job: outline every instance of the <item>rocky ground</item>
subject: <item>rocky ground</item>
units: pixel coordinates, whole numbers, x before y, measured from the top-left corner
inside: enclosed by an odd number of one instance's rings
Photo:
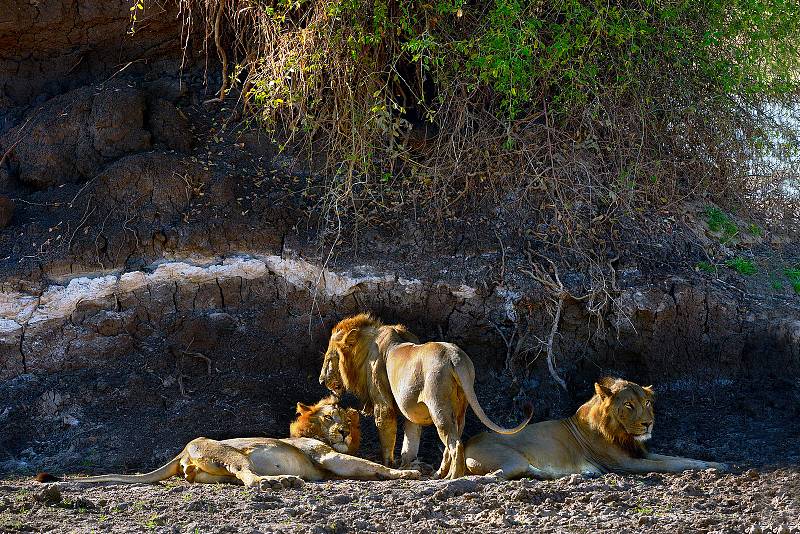
[[[134,39],[128,39],[130,3],[59,0],[42,9],[36,1],[8,11],[9,23],[0,22],[0,323],[0,532],[15,531],[362,531],[507,530],[604,531],[630,530],[800,532],[800,424],[800,300],[789,274],[800,265],[800,240],[776,231],[741,232],[732,242],[709,226],[705,199],[647,213],[645,224],[621,220],[608,264],[614,301],[565,299],[555,342],[556,366],[568,384],[565,393],[551,379],[541,350],[552,325],[554,305],[527,271],[555,224],[511,208],[456,217],[439,227],[424,213],[384,227],[386,209],[367,213],[357,236],[327,237],[323,182],[301,153],[283,152],[228,99],[224,104],[208,102],[220,84],[219,69],[207,59],[201,24],[188,29],[172,4],[148,3]],[[529,402],[537,420],[567,416],[586,398],[595,379],[608,373],[655,385],[658,396],[657,452],[724,461],[736,467],[729,475],[714,472],[500,483],[478,480],[402,482],[330,482],[272,494],[231,487],[192,486],[179,481],[151,486],[81,488],[68,482],[44,487],[28,478],[39,469],[67,475],[146,470],[170,458],[189,438],[285,434],[296,401],[313,402],[323,394],[316,379],[330,327],[342,317],[367,309],[389,322],[405,322],[422,340],[445,339],[464,347],[476,364],[478,398],[495,421],[514,425]],[[561,268],[561,279],[574,295],[583,295],[596,273],[578,264]],[[422,458],[432,463],[440,458],[434,431],[423,435]],[[736,256],[752,259],[758,272],[746,276],[724,265]],[[364,420],[363,454],[374,459],[376,440],[371,420]],[[507,223],[525,216],[524,236]],[[482,429],[469,413],[466,435]],[[743,230],[751,221],[732,219]]]
[[[576,476],[551,482],[533,481],[497,482],[473,476],[452,482],[434,480],[371,482],[340,481],[306,484],[303,488],[264,493],[239,487],[191,485],[176,478],[158,485],[106,485],[89,487],[66,482],[45,485],[17,475],[0,480],[0,532],[89,532],[102,530],[132,532],[282,532],[441,531],[560,531],[782,532],[800,532],[800,427],[796,424],[800,402],[800,383],[780,379],[768,383],[720,382],[701,385],[682,382],[660,385],[656,431],[652,447],[655,452],[722,461],[732,466],[729,473],[709,471],[637,476],[608,475],[594,480]],[[434,463],[441,456],[431,429],[423,434],[422,460]],[[365,433],[362,454],[375,460],[375,437],[368,419],[361,423]],[[82,467],[64,468],[57,473],[106,473],[110,469],[88,463]],[[176,453],[173,449],[140,470],[148,470]],[[57,463],[50,452],[39,468]],[[479,428],[468,428],[468,436]],[[135,443],[145,443],[145,435]]]
[[[592,480],[576,475],[556,481],[526,480],[500,483],[476,476],[453,481],[404,481],[370,482],[341,481],[306,484],[304,488],[265,493],[232,486],[207,486],[176,481],[150,486],[127,486],[82,487],[67,483],[44,485],[28,481],[6,481],[0,488],[0,530],[47,532],[315,532],[422,532],[459,531],[483,532],[518,531],[591,532],[669,531],[674,532],[800,532],[800,469],[796,467],[725,474],[712,470],[671,475],[621,476],[613,474]]]

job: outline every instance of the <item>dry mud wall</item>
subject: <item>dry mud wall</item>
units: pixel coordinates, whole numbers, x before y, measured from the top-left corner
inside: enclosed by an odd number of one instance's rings
[[[466,346],[475,358],[497,368],[507,350],[501,333],[523,322],[549,328],[548,306],[518,292],[499,286],[489,293],[479,288],[433,280],[408,279],[395,272],[380,273],[363,266],[342,272],[331,271],[288,252],[284,257],[276,255],[164,260],[139,271],[95,273],[48,286],[37,292],[6,290],[0,292],[0,338],[2,349],[0,378],[9,379],[28,372],[56,372],[106,365],[131,351],[160,346],[171,351],[189,350],[213,352],[235,348],[225,345],[225,334],[241,339],[236,348],[243,350],[248,337],[256,342],[257,355],[239,357],[287,367],[313,367],[334,321],[348,314],[370,309],[387,321],[406,322],[425,339],[443,336]],[[711,372],[724,376],[756,374],[763,370],[796,368],[799,362],[800,320],[746,308],[708,287],[699,287],[685,280],[670,279],[655,287],[626,289],[618,298],[618,310],[607,317],[605,329],[592,329],[588,315],[577,302],[568,303],[556,345],[561,365],[573,368],[586,358],[605,368],[620,368],[647,379]]]
[[[405,278],[397,272],[375,272],[364,266],[341,271],[329,270],[288,251],[281,255],[241,255],[225,258],[166,259],[139,271],[98,273],[51,284],[36,292],[5,288],[0,295],[0,444],[12,458],[2,464],[8,471],[97,465],[140,466],[159,461],[197,434],[218,437],[247,434],[284,435],[296,401],[313,401],[324,393],[316,380],[329,328],[344,315],[370,309],[387,321],[404,321],[424,339],[446,339],[462,345],[477,363],[479,397],[496,419],[510,421],[520,416],[522,404],[533,401],[538,418],[561,414],[575,402],[559,392],[544,366],[544,357],[530,353],[527,379],[517,368],[515,381],[501,372],[508,352],[500,333],[508,337],[515,325],[530,321],[539,337],[551,327],[546,305],[509,288],[483,289],[439,281]],[[580,398],[589,382],[604,373],[620,373],[632,379],[660,384],[686,376],[701,380],[782,374],[798,367],[799,320],[745,310],[712,289],[673,279],[652,287],[626,290],[619,298],[620,308],[604,335],[587,327],[592,323],[579,303],[567,304],[556,341],[557,367]]]
[[[0,165],[0,413],[0,473],[44,468],[145,467],[169,457],[189,438],[253,434],[284,435],[296,401],[312,402],[325,393],[316,380],[330,328],[345,315],[370,309],[387,322],[404,322],[424,340],[445,339],[461,345],[476,362],[479,399],[498,422],[514,422],[526,402],[533,401],[537,419],[564,413],[589,391],[591,381],[608,372],[657,384],[677,379],[775,378],[793,380],[800,367],[800,311],[787,305],[775,306],[702,278],[675,278],[663,272],[639,276],[625,286],[599,322],[579,301],[567,300],[554,340],[556,367],[570,390],[564,395],[549,376],[541,349],[553,322],[547,293],[515,270],[525,259],[509,249],[503,285],[491,282],[487,243],[453,244],[410,255],[418,243],[399,239],[358,261],[338,257],[329,265],[311,246],[318,235],[299,235],[308,222],[307,206],[283,186],[299,176],[274,176],[274,151],[253,132],[217,141],[214,129],[232,116],[202,104],[218,85],[213,64],[206,72],[203,44],[180,40],[182,19],[176,10],[148,3],[134,39],[127,36],[129,2],[0,2],[0,155],[9,154]],[[515,355],[511,373],[503,372],[510,355]]]

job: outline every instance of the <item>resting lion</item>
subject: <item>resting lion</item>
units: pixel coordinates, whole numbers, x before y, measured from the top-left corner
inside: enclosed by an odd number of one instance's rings
[[[724,464],[648,453],[643,442],[651,437],[654,421],[653,401],[654,393],[651,387],[645,387],[620,379],[606,378],[595,384],[595,395],[578,409],[575,415],[566,419],[545,421],[531,425],[515,436],[501,436],[489,433],[476,435],[468,441],[465,450],[467,466],[471,474],[482,475],[488,474],[503,479],[528,477],[551,479],[573,474],[597,475],[610,472],[626,473],[677,472],[689,469],[725,468]]]
[[[341,408],[329,397],[312,406],[297,405],[299,418],[290,425],[292,437],[283,439],[257,437],[251,438],[235,438],[220,441],[202,437],[193,440],[169,463],[149,473],[130,475],[112,474],[75,479],[71,482],[88,483],[112,482],[123,483],[155,483],[179,474],[189,482],[208,483],[233,483],[261,489],[302,486],[304,480],[313,481],[337,478],[360,479],[418,479],[420,471],[391,469],[376,463],[343,453],[358,449],[359,429],[358,413],[354,410]],[[55,479],[43,473],[36,477],[42,482]]]
[[[512,429],[505,429],[495,424],[487,417],[478,401],[473,388],[475,373],[472,362],[466,353],[454,344],[440,342],[418,343],[418,339],[402,325],[384,325],[369,314],[360,314],[341,321],[333,328],[319,380],[338,397],[345,390],[351,391],[365,403],[365,412],[373,411],[378,430],[384,465],[393,466],[398,410],[405,418],[401,465],[408,468],[417,457],[422,426],[434,424],[445,448],[441,465],[435,476],[453,479],[465,475],[466,468],[463,445],[461,441],[467,405],[471,406],[478,417],[488,428],[503,434],[513,434],[524,428],[528,421]]]

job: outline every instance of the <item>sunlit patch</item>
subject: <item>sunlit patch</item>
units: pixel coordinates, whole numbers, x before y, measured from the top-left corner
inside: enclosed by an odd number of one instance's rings
[[[635,440],[641,442],[651,439],[652,435],[651,431],[646,433],[634,436]]]

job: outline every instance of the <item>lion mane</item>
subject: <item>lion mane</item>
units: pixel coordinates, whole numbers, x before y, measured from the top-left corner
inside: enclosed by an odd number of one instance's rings
[[[325,433],[322,428],[321,413],[321,409],[326,406],[337,406],[337,399],[332,395],[322,399],[312,406],[308,406],[302,403],[297,403],[296,415],[298,416],[290,425],[290,437],[307,437],[317,439],[324,439]],[[351,440],[347,452],[349,454],[355,454],[358,450],[360,446],[360,425],[358,412],[349,407],[346,411],[349,431]]]
[[[344,387],[365,403],[361,413],[371,413],[374,405],[369,392],[370,381],[379,377],[373,377],[367,361],[378,357],[376,339],[379,335],[379,330],[384,324],[377,318],[367,312],[343,319],[332,330],[331,339],[342,348],[343,357],[339,363],[339,371]],[[420,340],[402,324],[392,325],[392,330],[405,341],[417,344]]]
[[[634,458],[644,458],[647,454],[647,450],[643,442],[636,440],[634,436],[627,432],[612,412],[610,403],[603,402],[600,389],[605,388],[611,393],[606,396],[614,395],[631,383],[621,378],[606,377],[599,379],[597,392],[577,410],[576,418],[593,430],[598,432],[608,441],[614,443]],[[643,387],[644,390],[653,395],[653,390],[649,387]]]

